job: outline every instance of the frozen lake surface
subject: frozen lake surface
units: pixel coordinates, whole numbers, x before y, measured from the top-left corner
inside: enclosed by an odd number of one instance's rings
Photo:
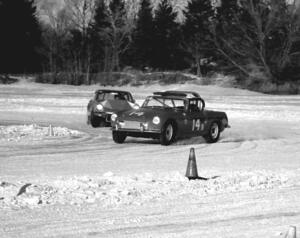
[[[128,138],[123,145],[113,143],[110,128],[92,128],[86,125],[86,106],[98,86],[76,86],[36,84],[23,80],[17,84],[0,86],[0,237],[283,237],[290,225],[300,226],[300,96],[283,96],[265,95],[244,90],[187,84],[166,86],[154,85],[136,88],[126,87],[121,89],[131,91],[139,103],[154,91],[165,90],[191,90],[199,92],[206,102],[207,108],[227,112],[231,128],[222,133],[219,143],[207,145],[201,137],[178,141],[173,145],[164,148],[156,140]],[[207,181],[188,181],[184,176],[191,146],[195,148],[199,175],[211,179]],[[49,138],[47,131],[50,123],[57,133]]]

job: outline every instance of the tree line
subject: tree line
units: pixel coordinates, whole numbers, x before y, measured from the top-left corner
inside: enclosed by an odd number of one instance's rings
[[[45,19],[41,19],[38,15],[36,4],[33,0],[0,0],[0,73],[49,73],[53,76],[62,73],[67,73],[76,77],[81,75],[81,83],[91,83],[91,75],[101,72],[111,73],[121,71],[129,67],[134,69],[146,71],[176,71],[185,70],[201,76],[211,72],[221,72],[234,75],[241,80],[250,80],[262,83],[267,82],[279,83],[298,80],[300,76],[300,12],[299,1],[273,0],[190,0],[183,10],[182,18],[178,19],[178,12],[171,4],[171,0],[162,0],[155,8],[150,0],[127,0],[63,0],[64,4],[61,8],[54,10],[48,7],[44,7],[43,11]]]

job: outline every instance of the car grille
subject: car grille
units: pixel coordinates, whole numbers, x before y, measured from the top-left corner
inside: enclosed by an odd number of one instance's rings
[[[135,121],[124,121],[124,126],[123,124],[122,128],[129,129],[140,129],[140,124],[142,123]]]
[[[111,122],[111,114],[107,114],[109,115],[106,115],[106,120],[107,122]]]

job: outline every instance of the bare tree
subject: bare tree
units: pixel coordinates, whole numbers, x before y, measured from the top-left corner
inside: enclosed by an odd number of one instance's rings
[[[81,46],[79,52],[74,52],[75,60],[76,63],[75,70],[77,73],[81,73],[84,71],[86,74],[86,83],[89,84],[90,82],[90,78],[91,60],[92,52],[90,39],[88,31],[94,19],[95,10],[96,4],[96,0],[64,0],[65,8],[68,14],[73,27],[75,29],[81,34]]]
[[[40,16],[44,26],[43,36],[44,40],[44,44],[47,46],[45,54],[47,55],[49,64],[48,70],[54,73],[58,71],[60,67],[63,68],[64,66],[59,62],[65,62],[66,60],[64,57],[62,50],[64,42],[68,38],[69,30],[71,26],[71,22],[69,17],[65,9],[51,1],[41,1],[39,5],[41,16]]]
[[[277,78],[280,71],[287,65],[295,36],[299,30],[299,20],[297,20],[298,14],[294,11],[292,7],[288,6],[285,0],[271,0],[267,1],[259,0],[239,0],[236,10],[230,10],[230,19],[226,19],[220,15],[217,19],[216,24],[212,24],[212,31],[214,38],[214,42],[218,52],[222,55],[238,69],[243,73],[249,76],[253,76],[249,70],[248,66],[252,64],[256,65],[264,75],[260,80],[269,81]]]
[[[300,41],[300,1],[298,1],[294,0],[291,4],[288,9],[288,13],[286,15],[285,13],[285,18],[283,19],[285,24],[282,27],[286,32],[285,38],[283,44],[279,48],[279,56],[277,62],[277,66],[279,71],[282,71],[287,65],[290,61],[293,54],[299,54],[300,52],[300,51],[292,52],[292,47],[295,43]]]
[[[78,29],[80,31],[85,35],[87,34],[87,30],[94,18],[96,4],[96,0],[64,0],[64,2],[65,8],[69,15],[70,19],[72,22],[74,27]]]

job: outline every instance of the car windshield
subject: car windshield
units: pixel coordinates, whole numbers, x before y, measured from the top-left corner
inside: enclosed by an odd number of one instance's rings
[[[167,98],[161,97],[148,97],[145,101],[142,107],[162,108],[168,108],[179,109],[183,110],[185,105],[185,101],[182,99]]]
[[[111,100],[123,100],[132,101],[130,94],[122,92],[98,92],[96,96],[96,100],[98,101]]]

